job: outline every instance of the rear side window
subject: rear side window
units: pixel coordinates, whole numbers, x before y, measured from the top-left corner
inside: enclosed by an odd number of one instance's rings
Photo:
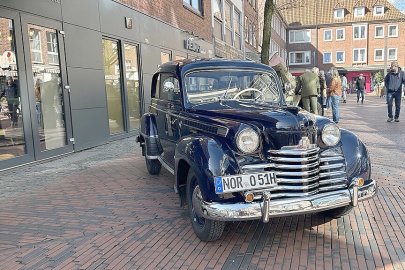
[[[159,87],[156,87],[156,92],[157,94],[159,89],[159,98],[163,100],[165,100],[179,102],[181,101],[180,90],[180,85],[178,80],[173,74],[167,73],[161,73],[158,79]]]

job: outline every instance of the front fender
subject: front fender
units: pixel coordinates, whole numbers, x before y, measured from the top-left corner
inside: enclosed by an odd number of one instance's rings
[[[341,129],[341,138],[343,154],[344,154],[346,162],[346,167],[349,184],[351,184],[354,178],[360,177],[365,180],[365,186],[371,182],[371,164],[369,155],[366,147],[355,134],[345,129]]]
[[[215,193],[214,176],[230,175],[239,173],[239,167],[233,153],[226,144],[224,140],[220,138],[214,138],[202,135],[185,137],[179,142],[177,144],[175,153],[176,171],[180,160],[186,161],[197,177],[204,201],[217,201],[221,198]],[[178,189],[181,184],[181,179],[176,179],[176,185]]]

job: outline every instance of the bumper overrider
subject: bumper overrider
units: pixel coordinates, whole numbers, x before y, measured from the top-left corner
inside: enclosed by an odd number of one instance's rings
[[[193,205],[197,213],[201,216],[207,219],[223,221],[238,221],[262,219],[263,222],[268,222],[270,217],[290,216],[300,214],[314,213],[326,210],[350,205],[357,206],[358,202],[369,199],[375,195],[377,191],[377,187],[376,183],[373,179],[367,185],[359,186],[359,180],[354,180],[352,185],[348,189],[328,192],[302,197],[283,199],[271,200],[271,196],[270,192],[264,192],[262,200],[249,203],[244,202],[236,203],[230,203],[208,202],[204,201],[200,192],[195,192],[193,198]]]

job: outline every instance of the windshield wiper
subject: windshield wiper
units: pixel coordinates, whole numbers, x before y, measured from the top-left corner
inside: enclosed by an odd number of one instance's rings
[[[227,95],[227,93],[230,88],[232,81],[232,77],[230,76],[230,72],[228,76],[230,79],[230,80],[227,88],[225,92],[219,99],[221,101],[225,100],[225,98]]]

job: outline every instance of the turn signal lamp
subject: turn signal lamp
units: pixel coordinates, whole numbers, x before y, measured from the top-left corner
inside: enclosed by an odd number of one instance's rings
[[[364,180],[363,178],[359,178],[358,181],[358,186],[363,186],[365,181]]]
[[[254,200],[254,194],[252,192],[248,192],[244,194],[245,196],[245,201],[250,203],[251,202]]]

